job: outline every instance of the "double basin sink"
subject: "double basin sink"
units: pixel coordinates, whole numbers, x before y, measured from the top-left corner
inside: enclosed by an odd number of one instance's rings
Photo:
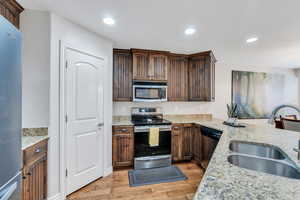
[[[279,176],[295,179],[300,179],[300,171],[293,161],[279,148],[275,146],[266,144],[256,143],[241,141],[231,141],[229,147],[232,152],[228,157],[228,162],[239,167],[266,173]]]

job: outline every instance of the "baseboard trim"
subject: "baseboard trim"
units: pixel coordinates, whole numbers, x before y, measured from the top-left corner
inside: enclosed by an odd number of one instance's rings
[[[105,169],[104,172],[104,177],[108,176],[108,175],[112,174],[113,170],[113,169],[112,165],[111,167]]]
[[[59,193],[51,197],[46,198],[49,200],[63,200],[61,194],[62,193]]]

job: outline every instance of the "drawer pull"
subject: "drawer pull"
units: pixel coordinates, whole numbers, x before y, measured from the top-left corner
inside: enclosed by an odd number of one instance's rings
[[[29,172],[26,174],[29,176],[31,176],[31,173]]]
[[[35,151],[35,153],[40,153],[41,151],[40,147],[39,149],[38,147]]]
[[[118,130],[115,132],[122,132],[123,133],[128,132],[128,129],[123,128],[123,129]]]
[[[175,127],[172,129],[176,130],[179,130],[179,127]]]

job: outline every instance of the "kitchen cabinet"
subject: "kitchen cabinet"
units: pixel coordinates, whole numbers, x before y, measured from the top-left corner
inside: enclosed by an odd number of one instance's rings
[[[118,167],[131,166],[133,165],[134,153],[134,141],[133,126],[113,126],[112,145],[113,150],[112,148],[113,153],[112,158],[113,156],[113,167]]]
[[[174,161],[178,161],[191,160],[193,155],[192,141],[193,139],[193,125],[191,124],[173,124],[172,127],[172,157]]]
[[[136,80],[148,80],[150,79],[149,72],[150,71],[149,66],[149,52],[147,51],[132,50],[133,62],[133,79]]]
[[[160,51],[144,50],[136,49],[132,49],[133,63],[133,79],[137,81],[167,81],[167,77],[168,55],[167,57],[168,52]]]
[[[196,163],[200,165],[202,160],[202,140],[201,131],[199,126],[195,126],[193,133],[193,159]]]
[[[131,50],[114,49],[113,54],[113,100],[116,101],[131,101],[132,99],[132,55],[130,51]]]
[[[181,54],[175,54],[165,51],[135,49],[127,50],[114,49],[113,80],[113,101],[132,101],[133,91],[132,85],[134,81],[157,82],[167,82],[168,86],[168,101],[215,101],[215,66],[216,60],[211,50],[209,51],[189,55]]]
[[[168,101],[188,101],[188,57],[185,55],[171,54],[169,55],[168,76]]]
[[[23,151],[23,159],[24,165],[23,169],[22,194],[22,200],[43,200],[47,198],[47,151],[48,141],[44,140],[28,148]]]
[[[19,28],[20,24],[20,14],[24,9],[17,1],[13,0],[1,0],[0,3],[0,15],[1,15],[7,19],[18,28]]]
[[[198,54],[189,55],[189,101],[214,101],[215,99],[215,63],[216,61],[214,56],[212,52],[211,51],[207,51],[207,52],[198,53]]]
[[[149,72],[150,80],[153,81],[167,81],[168,63],[168,56],[163,54],[164,53],[150,53],[149,60]]]

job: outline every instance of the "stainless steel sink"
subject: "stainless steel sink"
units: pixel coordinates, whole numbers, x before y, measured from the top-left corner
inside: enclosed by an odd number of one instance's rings
[[[251,155],[268,158],[276,159],[281,160],[286,159],[286,157],[278,147],[273,146],[264,144],[254,143],[242,141],[231,141],[229,146],[230,150],[238,153]]]
[[[266,159],[262,158],[248,156],[242,155],[232,155],[228,156],[228,162],[234,165],[238,166],[242,168],[258,171],[274,175],[295,179],[300,179],[300,172],[294,167],[283,162],[270,159]]]

